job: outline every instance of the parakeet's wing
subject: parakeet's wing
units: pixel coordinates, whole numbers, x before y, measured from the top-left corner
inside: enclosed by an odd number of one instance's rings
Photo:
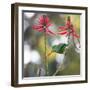
[[[52,46],[52,51],[58,53],[63,53],[67,45],[68,44],[58,44],[60,45],[56,45]]]

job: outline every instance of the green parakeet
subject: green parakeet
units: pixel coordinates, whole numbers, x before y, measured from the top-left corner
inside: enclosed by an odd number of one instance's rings
[[[63,53],[67,45],[68,47],[68,44],[66,44],[60,43],[62,44],[52,46],[52,52],[61,53]]]

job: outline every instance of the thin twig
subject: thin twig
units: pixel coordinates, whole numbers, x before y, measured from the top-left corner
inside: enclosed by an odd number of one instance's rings
[[[63,64],[59,66],[56,71],[53,75],[54,76],[60,71],[62,71],[65,67]]]

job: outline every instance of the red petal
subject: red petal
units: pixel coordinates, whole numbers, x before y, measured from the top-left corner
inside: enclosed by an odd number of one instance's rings
[[[40,16],[39,21],[40,24],[44,24],[45,23],[46,24],[50,22],[49,18],[47,16],[43,17],[45,16],[44,15]]]
[[[35,29],[39,29],[43,27],[42,25],[33,25],[32,28]]]
[[[75,32],[71,31],[69,32],[67,33],[70,34],[74,33]]]
[[[49,23],[46,25],[48,27],[52,25],[53,24]]]
[[[38,31],[43,31],[43,26],[41,25],[33,25],[32,28]]]
[[[43,31],[43,28],[41,28],[39,29],[35,30],[37,29],[34,30],[41,32]]]
[[[68,17],[66,22],[66,26],[69,27],[71,26],[71,21],[70,17]]]
[[[46,33],[52,34],[53,35],[57,35],[55,33],[47,28],[46,29]]]
[[[49,18],[46,16],[45,18],[45,22],[46,24],[50,22]]]
[[[54,36],[54,35],[48,32],[45,33],[50,36]]]
[[[59,29],[66,31],[66,27],[64,26],[60,26]]]
[[[75,32],[75,28],[73,27],[71,28],[72,32],[72,35],[77,38],[80,38],[79,35],[78,36]]]
[[[43,16],[40,16],[39,18],[39,22],[40,24],[44,24],[44,20]]]
[[[57,33],[63,35],[67,34],[67,31],[61,31],[63,32],[59,32]]]
[[[52,35],[48,32],[45,33],[50,36]]]
[[[68,21],[67,20],[66,25],[70,26],[72,24],[70,23],[72,22]]]
[[[74,27],[70,27],[71,31],[75,32],[75,28]]]
[[[80,36],[76,34],[73,34],[74,37],[79,38],[80,38]]]

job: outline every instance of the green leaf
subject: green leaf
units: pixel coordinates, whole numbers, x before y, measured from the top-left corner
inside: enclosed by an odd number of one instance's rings
[[[61,53],[62,54],[65,50],[66,46],[69,46],[66,44],[62,44],[64,43],[61,44],[52,46],[52,51],[57,53]]]

